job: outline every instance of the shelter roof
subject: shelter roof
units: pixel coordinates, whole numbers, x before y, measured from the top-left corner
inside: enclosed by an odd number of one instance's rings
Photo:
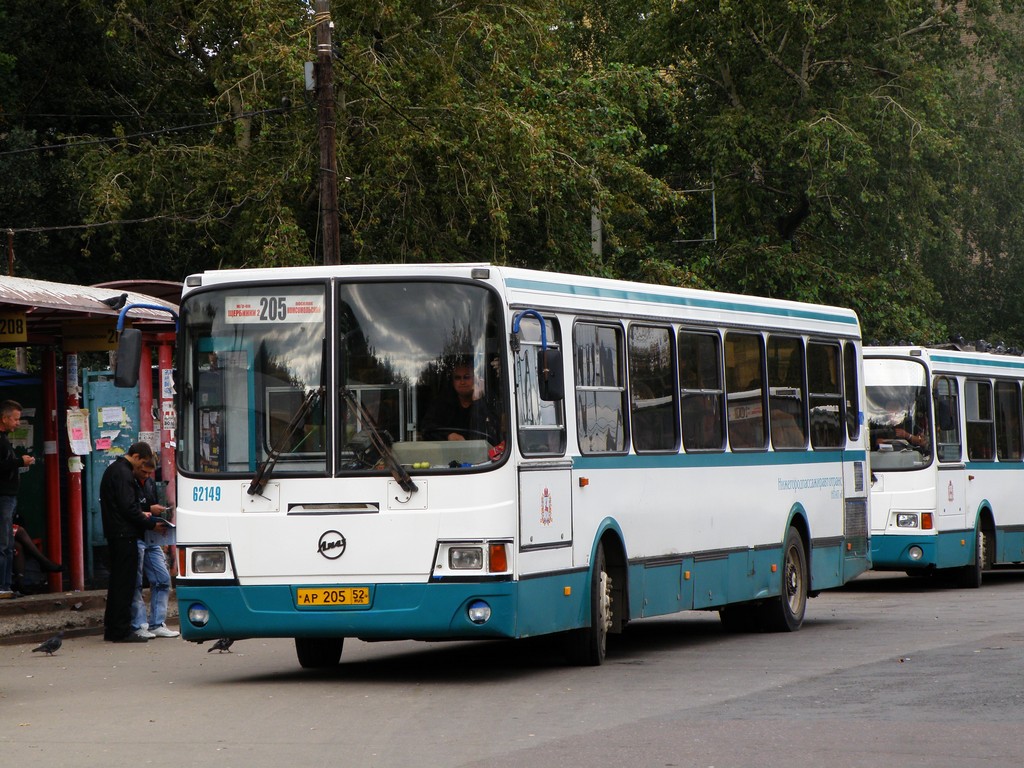
[[[177,313],[177,304],[130,288],[131,281],[121,281],[115,286],[84,286],[16,277],[0,277],[0,311],[25,311],[30,343],[46,343],[62,335],[64,322],[86,319],[116,319],[125,303],[162,306]],[[134,325],[152,330],[174,330],[174,319],[169,313],[153,309],[137,308],[131,311],[129,318]]]
[[[126,290],[138,292],[170,303],[177,307],[181,296],[183,287],[181,282],[146,279],[133,279],[129,280],[119,280],[97,283],[92,287],[112,289],[115,293]]]

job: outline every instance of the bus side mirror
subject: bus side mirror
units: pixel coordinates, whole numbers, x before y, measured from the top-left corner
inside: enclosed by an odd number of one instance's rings
[[[955,428],[955,416],[951,407],[948,401],[943,400],[936,403],[936,417],[938,424],[940,430],[947,431]]]
[[[129,328],[121,332],[116,352],[114,378],[115,386],[121,388],[133,388],[137,386],[142,347],[142,333],[139,329]]]
[[[546,401],[561,401],[564,397],[564,387],[562,358],[560,350],[548,348],[543,350],[538,350],[537,363],[540,399]]]

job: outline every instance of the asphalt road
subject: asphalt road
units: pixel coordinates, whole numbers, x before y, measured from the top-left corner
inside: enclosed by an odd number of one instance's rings
[[[300,670],[290,640],[244,640],[225,654],[179,640],[155,640],[145,645],[112,645],[96,637],[71,639],[52,658],[31,651],[32,646],[0,646],[0,755],[7,766],[208,766],[250,768],[289,766],[463,768],[638,766],[727,767],[1019,766],[1024,760],[1020,736],[1024,713],[1024,570],[989,573],[981,590],[966,590],[901,576],[869,574],[841,590],[811,600],[803,630],[793,634],[727,635],[714,614],[692,613],[631,624],[601,668],[567,668],[551,642],[452,644],[347,642],[340,667],[327,673]]]

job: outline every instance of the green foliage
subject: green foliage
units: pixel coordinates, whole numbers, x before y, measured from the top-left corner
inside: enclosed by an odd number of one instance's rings
[[[950,333],[1024,343],[1024,266],[1018,252],[1024,233],[1017,210],[1024,159],[1024,27],[1017,2],[986,0],[944,5],[910,0],[579,0],[458,3],[406,0],[373,3],[331,2],[342,261],[350,262],[481,260],[846,305],[859,311],[867,338],[935,343]],[[128,275],[181,279],[188,272],[220,266],[298,265],[320,262],[318,106],[303,87],[303,63],[317,58],[311,3],[138,0],[80,2],[10,0],[0,13],[0,225],[16,227],[20,274],[88,282]],[[590,244],[592,215],[602,222],[603,249],[597,255]],[[40,39],[60,39],[65,50],[56,58]]]

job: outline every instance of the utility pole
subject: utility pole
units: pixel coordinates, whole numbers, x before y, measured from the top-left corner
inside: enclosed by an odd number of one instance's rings
[[[338,210],[337,166],[335,136],[335,108],[332,59],[333,55],[331,35],[333,24],[330,18],[329,0],[315,0],[315,17],[317,49],[316,82],[320,155],[320,201],[323,236],[323,265],[340,265],[340,240]]]

